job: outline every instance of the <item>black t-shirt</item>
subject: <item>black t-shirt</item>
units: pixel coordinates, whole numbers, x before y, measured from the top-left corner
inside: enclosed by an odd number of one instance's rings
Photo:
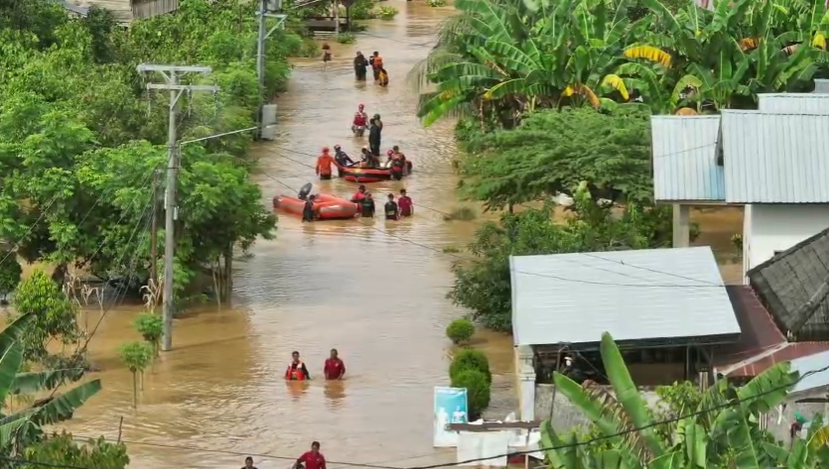
[[[396,219],[398,212],[398,207],[397,203],[393,201],[390,201],[385,204],[385,214],[387,219]]]

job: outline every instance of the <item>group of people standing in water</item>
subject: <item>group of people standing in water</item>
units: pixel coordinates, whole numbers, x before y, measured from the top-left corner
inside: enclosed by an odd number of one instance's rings
[[[323,371],[324,376],[326,380],[341,380],[345,377],[346,369],[343,360],[339,358],[337,349],[331,349],[329,358],[325,360]],[[298,351],[292,351],[292,359],[285,372],[284,379],[290,381],[302,381],[311,380],[311,376],[304,362],[300,359],[300,355]]]
[[[409,217],[413,215],[413,201],[407,194],[406,189],[400,189],[400,195],[396,201],[393,193],[387,194],[387,201],[384,205],[384,215],[386,220],[398,220],[402,217]],[[360,206],[360,212],[362,217],[374,217],[376,209],[375,202],[371,193],[367,191],[365,185],[360,185],[357,192],[352,196],[351,201]]]
[[[378,51],[374,51],[372,55],[367,59],[362,52],[358,51],[353,61],[355,76],[357,81],[367,81],[367,68],[371,66],[375,83],[383,87],[388,86],[389,80],[388,73],[384,67],[384,62]]]

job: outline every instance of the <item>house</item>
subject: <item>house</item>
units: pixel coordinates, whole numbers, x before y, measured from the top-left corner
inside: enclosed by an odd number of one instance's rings
[[[721,115],[693,116],[653,116],[651,120],[655,198],[657,202],[674,205],[674,247],[688,246],[690,207],[705,205],[741,205],[745,207],[743,237],[743,273],[829,226],[829,187],[822,182],[829,180],[829,162],[822,157],[829,149],[829,93],[760,95],[758,111],[723,110]]]
[[[522,420],[533,420],[538,404],[556,399],[549,382],[552,368],[560,370],[564,356],[574,358],[576,366],[584,370],[584,379],[601,380],[604,374],[598,350],[601,334],[606,331],[611,333],[622,350],[635,382],[641,385],[667,384],[686,379],[700,371],[711,368],[713,351],[717,345],[735,343],[741,331],[712,251],[706,247],[522,256],[510,257],[513,335]]]
[[[179,0],[80,0],[84,8],[92,7],[92,6],[108,10],[112,13],[114,20],[123,25],[127,25],[135,20],[144,19],[164,14],[170,13],[177,10],[179,6]]]

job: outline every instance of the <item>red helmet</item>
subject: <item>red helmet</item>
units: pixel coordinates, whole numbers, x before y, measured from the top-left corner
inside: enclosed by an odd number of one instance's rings
[[[360,103],[358,106],[358,109],[362,110],[363,108],[364,110],[364,104]]]
[[[323,153],[329,153],[330,149],[327,147],[323,147],[322,150]]]

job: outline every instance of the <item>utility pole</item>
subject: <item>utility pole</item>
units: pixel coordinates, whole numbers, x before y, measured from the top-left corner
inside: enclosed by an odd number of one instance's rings
[[[339,0],[334,0],[333,3],[334,9],[335,31],[335,38],[339,39],[340,32],[340,28],[339,7],[340,3]]]
[[[152,215],[150,241],[151,260],[150,269],[150,277],[152,288],[154,289],[158,288],[157,264],[158,252],[157,246],[158,242],[158,224],[159,218],[158,201],[159,179],[159,169],[154,169],[152,177]],[[156,292],[151,290],[150,294],[155,298]]]
[[[177,218],[176,191],[178,170],[177,125],[178,105],[180,99],[184,92],[190,93],[194,91],[211,92],[216,93],[219,87],[200,85],[182,85],[178,82],[182,75],[193,73],[207,74],[211,72],[211,67],[195,66],[141,64],[137,66],[138,73],[151,72],[158,72],[164,79],[165,83],[147,85],[148,89],[169,90],[168,154],[167,177],[165,191],[165,241],[164,264],[163,307],[164,328],[163,333],[162,350],[169,351],[172,347],[172,322],[175,308],[173,295],[174,275],[175,239],[175,222]]]
[[[261,133],[263,128],[262,107],[265,103],[265,42],[275,30],[283,26],[287,15],[281,13],[282,9],[282,0],[260,0],[257,13],[258,19],[257,64],[257,70],[259,93],[259,107],[256,114],[256,123],[258,128],[257,135],[257,139],[261,137]],[[277,19],[276,25],[267,30],[266,18],[273,18]]]

